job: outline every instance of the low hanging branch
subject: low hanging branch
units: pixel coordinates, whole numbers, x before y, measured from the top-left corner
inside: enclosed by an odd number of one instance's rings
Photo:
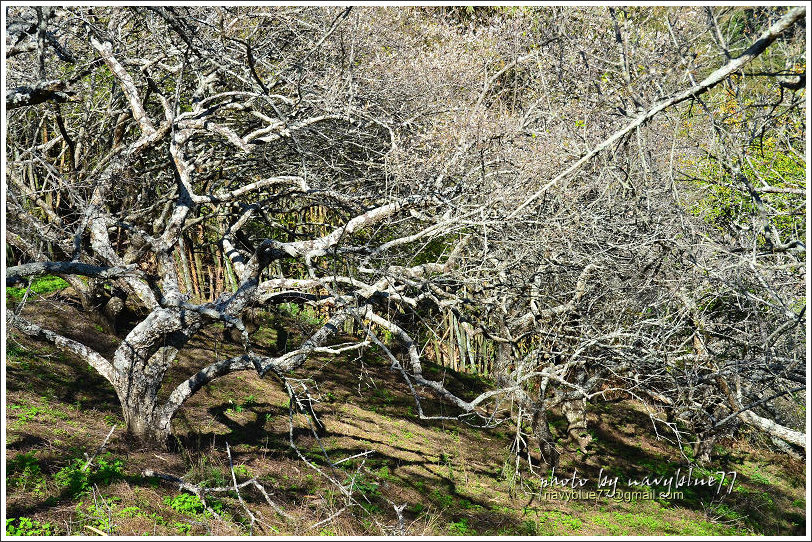
[[[100,266],[77,262],[55,262],[46,261],[42,262],[35,262],[6,268],[6,286],[12,286],[24,282],[24,278],[48,274],[65,275],[79,275],[104,279],[110,279],[128,276],[134,276],[140,274],[136,264],[122,267]]]
[[[64,81],[58,80],[43,81],[31,86],[24,86],[15,88],[7,91],[6,98],[6,105],[7,111],[26,106],[32,106],[51,101],[59,103],[71,100],[75,93]]]

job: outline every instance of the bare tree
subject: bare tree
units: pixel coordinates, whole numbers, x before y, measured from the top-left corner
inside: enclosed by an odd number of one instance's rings
[[[80,355],[112,384],[121,402],[129,432],[163,442],[171,432],[171,419],[193,393],[218,377],[243,369],[284,378],[316,354],[338,355],[375,344],[412,388],[420,416],[430,418],[419,399],[428,391],[453,405],[455,416],[485,424],[514,419],[519,449],[530,431],[551,465],[560,453],[547,422],[548,412],[559,407],[569,422],[568,435],[581,448],[588,446],[586,403],[620,392],[668,413],[662,422],[680,440],[689,428],[703,457],[715,437],[743,422],[795,446],[804,446],[803,424],[788,413],[805,380],[802,292],[804,261],[803,179],[788,178],[787,159],[802,162],[798,62],[803,56],[803,10],[591,9],[462,10],[311,8],[14,8],[7,31],[8,242],[24,257],[7,271],[7,285],[49,272],[68,279],[88,311],[103,311],[113,320],[127,305],[139,316],[110,358],[13,310],[6,316],[10,327]],[[272,355],[254,348],[244,318],[251,310],[293,303],[322,308],[327,319],[292,349]],[[450,330],[457,359],[495,374],[497,387],[476,397],[457,396],[422,372],[426,353],[442,336],[436,330]],[[244,353],[203,366],[173,389],[163,389],[167,369],[189,341],[213,323],[237,330]],[[358,338],[342,344],[335,338],[351,322]],[[727,223],[711,212],[737,204]],[[720,203],[719,188],[734,190],[738,199]],[[396,339],[397,349],[380,338],[384,330]]]

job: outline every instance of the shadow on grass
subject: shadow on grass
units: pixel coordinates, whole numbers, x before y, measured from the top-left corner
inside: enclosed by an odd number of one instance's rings
[[[465,479],[419,445],[393,440],[387,432],[394,424],[372,427],[383,420],[436,430],[453,424],[420,419],[413,415],[414,401],[405,382],[383,361],[370,352],[362,358],[313,359],[295,375],[318,380],[323,401],[315,408],[329,430],[323,437],[342,439],[341,446],[331,445],[329,451],[334,461],[375,448],[360,474],[365,478],[357,490],[382,513],[392,514],[390,501],[407,505],[406,516],[411,519],[432,509],[441,523],[458,525],[448,532],[475,534],[465,529],[476,529],[476,534],[533,534],[511,514],[497,510],[486,496],[473,495]],[[678,453],[673,446],[658,443],[650,433],[651,421],[647,415],[625,404],[599,404],[589,423],[595,437],[589,457],[566,453],[559,473],[570,474],[577,467],[580,477],[595,480],[601,468],[624,479],[673,473],[679,467],[685,472],[690,465],[683,460],[672,460]],[[237,463],[261,452],[292,460],[299,460],[289,444],[289,432],[267,429],[269,420],[287,420],[288,410],[261,397],[234,419],[234,405],[207,394],[194,409],[185,407],[178,414],[175,425],[188,427],[190,431],[178,435],[178,447],[202,456],[211,450],[209,442],[230,443]],[[118,401],[112,387],[85,364],[56,354],[34,352],[14,358],[7,368],[7,390],[51,395],[60,401],[119,415]],[[664,503],[704,513],[725,515],[725,507],[757,532],[765,534],[804,534],[804,516],[793,508],[792,493],[776,483],[765,484],[743,476],[736,481],[743,490],[729,494],[721,502],[711,488],[692,488],[681,500]],[[499,463],[499,453],[509,445],[509,437],[494,431],[458,425],[468,448],[484,466]],[[189,345],[190,354],[174,367],[166,387],[187,376],[193,363],[223,355],[236,346],[217,343],[214,330]],[[450,390],[469,399],[487,389],[490,383],[475,376],[426,363],[424,369],[428,377],[444,381]],[[348,480],[360,465],[360,460],[348,461],[335,471],[329,467],[307,427],[296,426],[293,439],[310,460]],[[278,495],[286,501],[300,501],[318,492],[322,498],[327,490],[320,483],[274,477],[268,481],[278,486]],[[60,502],[76,498],[77,493],[64,491],[43,501],[13,505],[8,517],[39,513]],[[747,454],[726,449],[709,470],[736,471],[748,459]],[[10,450],[28,450],[46,445],[41,435],[19,432]],[[423,402],[427,414],[456,414],[453,408],[428,395]],[[496,487],[494,470],[469,462],[469,475],[488,479]],[[336,411],[338,406],[352,403],[365,411],[363,421]],[[155,487],[156,481],[135,475],[121,478],[131,485]],[[328,432],[339,417],[357,436]],[[229,389],[238,394],[246,392],[245,382],[230,379]],[[224,431],[199,430],[206,416]],[[553,415],[549,418],[557,434],[563,434],[562,417]],[[476,435],[488,435],[495,443],[486,449]],[[267,394],[283,392],[257,380]],[[440,453],[437,441],[430,448]]]

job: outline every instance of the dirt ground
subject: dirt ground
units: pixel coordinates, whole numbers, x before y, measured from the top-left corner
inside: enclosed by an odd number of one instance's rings
[[[716,471],[737,472],[732,487],[689,487],[669,498],[627,482],[689,470],[691,464],[672,441],[658,439],[648,412],[639,404],[624,400],[591,405],[588,420],[593,441],[586,454],[563,446],[563,418],[552,416],[552,430],[562,439],[563,457],[555,474],[509,451],[516,428],[506,424],[486,429],[450,420],[420,420],[405,382],[372,350],[348,357],[311,360],[296,377],[320,400],[313,409],[325,428],[316,439],[307,416],[289,410],[289,399],[280,381],[245,372],[222,378],[192,397],[174,420],[175,439],[169,449],[146,447],[127,439],[115,393],[88,365],[49,346],[11,333],[6,338],[6,489],[7,534],[226,535],[603,535],[801,535],[805,528],[805,464],[767,449],[752,435],[719,443],[713,465],[693,473],[714,477]],[[36,301],[24,309],[28,316],[47,323],[109,355],[120,340],[81,312],[64,291]],[[186,350],[168,376],[169,384],[179,380],[203,360],[227,355],[235,346],[223,343],[221,331],[213,327]],[[429,364],[425,369],[444,379],[452,389],[473,395],[488,385],[488,380]],[[205,503],[174,481],[144,474],[148,469],[200,487],[224,487],[256,479],[238,491],[206,492]],[[619,478],[617,495],[590,495],[600,474]],[[254,340],[273,348],[276,338],[272,325],[260,329]],[[571,480],[574,472],[584,487],[544,487],[553,477]],[[432,414],[452,414],[450,408],[427,397],[425,409]],[[85,470],[84,466],[115,425],[104,451]]]

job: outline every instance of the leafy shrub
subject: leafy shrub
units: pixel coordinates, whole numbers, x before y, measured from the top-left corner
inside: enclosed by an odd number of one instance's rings
[[[313,326],[324,324],[325,319],[314,310],[307,306],[301,308],[297,305],[293,303],[283,303],[278,306],[282,313],[295,318],[305,324]]]
[[[716,160],[707,157],[689,164],[689,170],[698,177],[694,182],[703,195],[689,207],[690,213],[702,217],[709,223],[723,230],[757,212],[757,207],[742,182],[723,169]],[[759,145],[748,148],[745,153],[747,160],[742,166],[741,174],[756,188],[764,181],[777,188],[792,188],[805,187],[805,163],[790,149],[781,148],[775,137],[764,137]],[[784,238],[803,238],[805,234],[805,220],[792,210],[803,200],[799,195],[780,193],[761,193],[760,198],[767,200],[775,212],[770,220]]]
[[[299,306],[293,303],[281,303],[278,307],[280,311],[287,315],[295,317],[299,314],[300,310],[301,310]]]
[[[360,493],[368,497],[375,497],[380,495],[379,485],[377,482],[366,479],[363,475],[356,478],[356,479],[353,485],[354,489]]]
[[[94,484],[107,485],[123,477],[124,463],[119,459],[111,460],[109,451],[104,457],[98,459],[95,471],[83,470],[85,462],[77,458],[57,472],[54,479],[59,486],[65,488],[73,495],[83,494]]]
[[[124,463],[119,459],[111,460],[100,458],[97,462],[97,468],[92,477],[94,483],[107,485],[123,477]]]
[[[6,536],[54,536],[53,526],[49,523],[44,523],[25,517],[19,518],[7,518],[6,523]]]
[[[175,497],[164,497],[164,503],[177,512],[191,516],[195,516],[211,517],[211,513],[197,495],[185,493],[183,493]],[[222,502],[217,499],[212,497],[208,497],[207,502],[209,509],[221,515],[225,514],[224,513]]]
[[[241,477],[247,478],[251,478],[251,473],[247,466],[240,464],[241,465],[236,465],[234,466],[234,470],[235,474]]]
[[[58,486],[65,488],[73,495],[81,494],[87,491],[90,487],[89,476],[89,472],[82,470],[83,462],[79,459],[74,459],[70,464],[62,468],[54,475],[54,479]]]

